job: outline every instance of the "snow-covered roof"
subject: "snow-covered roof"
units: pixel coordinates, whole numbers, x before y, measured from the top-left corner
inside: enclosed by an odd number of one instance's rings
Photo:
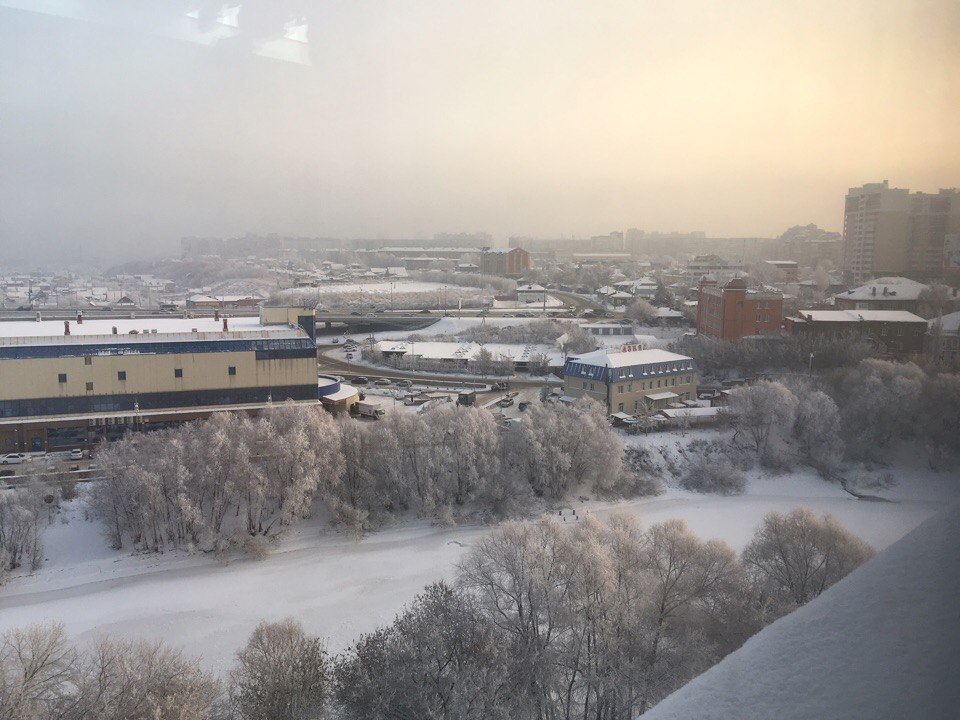
[[[678,394],[671,392],[661,392],[659,393],[654,393],[646,394],[645,397],[651,400],[655,401],[668,400],[680,397]]]
[[[903,277],[883,277],[878,278],[858,287],[839,294],[835,297],[847,300],[893,301],[916,300],[920,293],[928,287],[922,283]]]
[[[604,350],[599,350],[584,354],[570,359],[575,359],[577,363],[601,367],[617,368],[658,363],[685,361],[691,361],[691,358],[667,351],[656,349],[621,352],[612,352]]]
[[[259,337],[282,338],[307,337],[302,329],[284,325],[263,325],[257,317],[231,317],[227,319],[228,330],[224,332],[223,321],[210,318],[145,317],[134,319],[85,319],[79,324],[75,319],[69,321],[70,334],[65,336],[65,320],[22,321],[0,322],[0,345],[30,345],[56,343],[84,343],[149,342],[165,341],[175,336],[179,339],[239,339]],[[117,333],[112,333],[115,326]]]
[[[960,311],[929,320],[928,324],[932,330],[939,321],[941,332],[947,334],[956,334],[960,333]]]
[[[815,718],[954,718],[960,703],[960,632],[956,600],[960,595],[960,563],[956,562],[956,549],[960,544],[960,507],[955,503],[882,552],[814,600],[757,633],[739,649],[643,714],[643,720],[739,720],[743,718],[776,718],[780,720]]]
[[[543,286],[536,284],[528,284],[524,285],[517,286],[517,292],[544,292],[545,288]]]
[[[718,415],[723,408],[717,407],[686,407],[688,408],[665,409],[659,412],[666,417],[675,419],[689,417],[710,417]]]
[[[907,322],[927,323],[924,319],[910,312],[901,310],[799,310],[799,319],[814,322]]]

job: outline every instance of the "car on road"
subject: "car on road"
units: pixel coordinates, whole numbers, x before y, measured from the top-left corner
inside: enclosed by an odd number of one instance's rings
[[[19,464],[30,461],[31,457],[24,453],[10,453],[0,456],[0,464],[4,465],[15,464]]]
[[[358,376],[353,378],[352,384],[357,385],[365,385],[369,383],[369,379],[364,376]]]
[[[509,389],[509,384],[503,381],[499,381],[491,386],[493,391],[505,391]]]
[[[401,379],[396,381],[396,386],[399,387],[407,388],[412,386],[412,381],[405,379]]]
[[[353,354],[349,352],[347,352],[345,356],[347,360],[352,360],[353,358]]]
[[[352,316],[361,316],[362,312],[361,314],[359,311],[351,311],[350,314]]]
[[[332,341],[333,344],[339,344],[340,341],[339,338],[333,338]]]
[[[502,408],[506,408],[512,406],[514,402],[513,398],[505,397],[498,401],[498,405]]]
[[[379,378],[374,381],[374,385],[383,386],[388,386],[392,384],[391,380],[384,378]]]
[[[420,314],[429,314],[431,311],[428,309],[424,308],[419,311]]]

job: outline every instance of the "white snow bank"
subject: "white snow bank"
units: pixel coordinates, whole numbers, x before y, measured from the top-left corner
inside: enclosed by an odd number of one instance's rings
[[[960,630],[960,566],[955,555],[960,543],[960,505],[955,504],[920,526],[812,602],[761,631],[738,650],[643,715],[644,720],[775,718],[883,719],[888,718],[954,718],[960,703]]]

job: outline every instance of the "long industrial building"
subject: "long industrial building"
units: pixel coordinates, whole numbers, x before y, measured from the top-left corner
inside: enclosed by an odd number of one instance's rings
[[[0,322],[0,452],[34,452],[91,446],[103,439],[114,439],[129,430],[148,430],[200,418],[220,410],[239,410],[255,413],[276,402],[318,402],[318,383],[313,308],[263,307],[258,317],[154,318],[110,320],[76,318],[70,322],[45,320]]]

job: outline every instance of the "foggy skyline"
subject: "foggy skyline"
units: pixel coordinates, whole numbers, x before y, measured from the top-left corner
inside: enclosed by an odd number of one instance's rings
[[[930,192],[960,184],[956,107],[960,107],[960,6],[956,2],[736,3],[685,2],[669,7],[647,2],[547,0],[376,3],[288,0],[285,12],[306,19],[309,64],[264,58],[243,42],[188,43],[154,25],[161,11],[142,0],[124,4],[122,23],[92,22],[4,7],[0,4],[0,259],[32,258],[37,253],[74,253],[75,245],[109,260],[176,251],[181,236],[236,236],[246,232],[345,237],[428,237],[438,232],[487,231],[502,245],[509,235],[586,236],[634,227],[650,230],[703,230],[714,236],[776,236],[791,225],[811,223],[839,231],[846,188],[889,178],[891,185]],[[34,5],[63,16],[85,3],[49,0]],[[249,27],[251,13],[271,11],[256,3],[240,3],[239,27]],[[201,2],[169,3],[172,24]]]

